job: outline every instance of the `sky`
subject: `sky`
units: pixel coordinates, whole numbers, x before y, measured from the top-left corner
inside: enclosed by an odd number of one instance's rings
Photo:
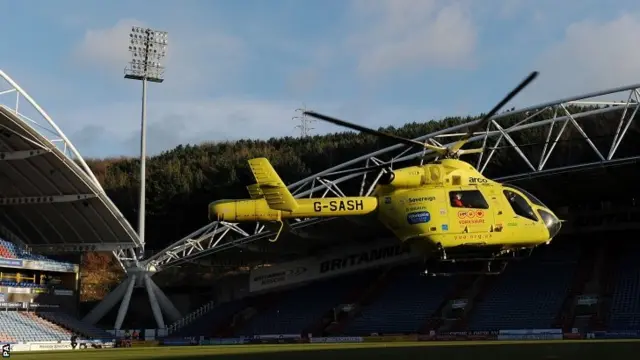
[[[0,0],[0,12],[7,14],[0,22],[0,68],[21,85],[49,114],[85,158],[138,155],[139,151],[141,82],[123,79],[125,65],[129,60],[129,34],[132,24],[169,32],[165,82],[148,86],[148,151],[152,155],[179,145],[247,138],[260,139],[298,135],[295,109],[303,107],[374,128],[486,112],[531,71],[540,71],[540,77],[509,105],[519,107],[640,82],[640,2],[633,0],[604,1],[596,0],[268,0],[180,0],[97,1],[93,0],[20,1]],[[313,135],[343,130],[332,125],[313,123]]]

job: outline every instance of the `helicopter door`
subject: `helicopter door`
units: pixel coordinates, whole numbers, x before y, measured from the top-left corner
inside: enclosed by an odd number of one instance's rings
[[[492,226],[494,222],[494,215],[483,193],[476,188],[470,188],[466,189],[461,187],[460,190],[451,190],[449,193],[449,202],[451,227],[451,232],[460,233],[471,233],[490,232]]]

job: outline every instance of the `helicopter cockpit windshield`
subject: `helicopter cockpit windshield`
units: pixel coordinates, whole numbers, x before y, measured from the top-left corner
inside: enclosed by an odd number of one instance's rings
[[[557,217],[553,214],[549,208],[536,197],[525,190],[512,185],[507,186],[509,187],[505,187],[504,193],[513,209],[516,214],[534,221],[542,220],[549,232],[551,238],[555,237],[559,232],[561,227],[561,223]],[[509,189],[511,188],[520,192],[533,204],[542,208],[537,210],[538,217],[524,197]]]
[[[513,185],[509,184],[508,186],[514,189],[519,191],[523,194],[535,205],[540,206],[545,208],[549,208],[536,197],[527,191],[523,189]]]

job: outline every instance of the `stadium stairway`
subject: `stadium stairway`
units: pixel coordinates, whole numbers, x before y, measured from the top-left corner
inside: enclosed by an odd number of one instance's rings
[[[167,327],[168,335],[180,332],[178,331],[183,328],[199,318],[205,315],[215,308],[217,304],[217,300],[211,300],[203,304],[193,311],[184,316],[183,318],[179,319]]]
[[[238,300],[220,303],[212,308],[211,310],[194,319],[189,323],[173,332],[170,336],[204,336],[213,335],[217,328],[221,327],[227,321],[229,314],[233,314],[246,307],[245,299]]]
[[[597,286],[597,281],[594,282],[594,274],[597,274],[603,260],[601,244],[594,244],[592,241],[584,244],[580,244],[581,253],[572,283],[553,324],[553,328],[561,328],[566,332],[570,331],[576,319],[576,306],[578,297],[586,293],[591,293]]]
[[[356,288],[345,298],[342,304],[347,304],[352,306],[351,310],[347,312],[337,312],[337,319],[335,319],[336,314],[333,308],[328,311],[322,318],[318,327],[314,327],[312,332],[314,336],[318,333],[323,334],[340,334],[348,323],[361,312],[361,309],[371,304],[385,289],[392,280],[395,273],[394,266],[390,266],[381,270],[377,270],[371,273],[373,281],[369,282],[363,282],[363,285]]]
[[[465,297],[470,287],[472,287],[478,277],[476,276],[462,275],[457,277],[452,291],[446,296],[432,315],[425,323],[420,330],[419,333],[427,333],[432,330],[437,330],[443,325],[448,314],[451,310],[453,301]]]

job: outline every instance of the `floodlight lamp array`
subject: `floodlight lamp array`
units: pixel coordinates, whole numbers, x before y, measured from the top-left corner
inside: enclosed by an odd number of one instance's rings
[[[158,61],[166,56],[166,52],[168,43],[168,36],[167,32],[158,31],[150,29],[146,29],[138,27],[133,27],[130,36],[130,44],[129,49],[134,58],[140,58],[144,60],[148,60],[152,59]]]
[[[133,59],[129,64],[130,73],[132,73],[132,75],[143,76],[145,75],[150,78],[161,78],[164,73],[164,67],[160,63],[154,62],[145,62],[139,59]]]
[[[162,79],[164,72],[164,67],[160,61],[165,57],[168,43],[168,36],[167,32],[133,26],[131,32],[129,50],[132,55],[132,59],[126,72],[134,78]]]

